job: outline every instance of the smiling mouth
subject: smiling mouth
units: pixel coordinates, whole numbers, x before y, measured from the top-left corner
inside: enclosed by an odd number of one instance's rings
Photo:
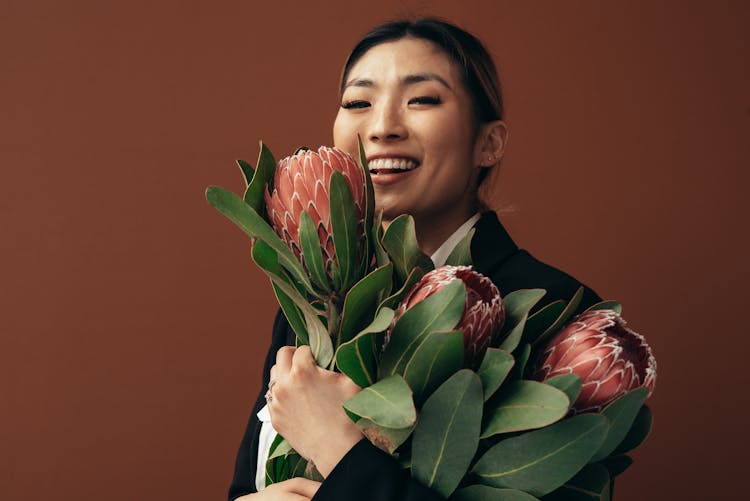
[[[416,161],[409,159],[401,159],[380,158],[368,161],[368,168],[371,174],[377,175],[378,174],[394,174],[406,172],[416,169],[419,165]]]

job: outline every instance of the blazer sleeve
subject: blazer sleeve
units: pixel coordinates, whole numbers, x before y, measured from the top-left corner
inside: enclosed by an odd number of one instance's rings
[[[401,467],[398,461],[363,438],[342,459],[324,481],[312,501],[349,501],[355,494],[357,501],[389,501],[393,500],[414,501],[442,501],[444,498],[412,478],[409,473]]]
[[[274,365],[277,351],[288,343],[288,325],[280,309],[276,315],[273,327],[271,344],[265,360],[262,377],[262,386],[252,410],[236,458],[233,479],[228,492],[228,500],[232,501],[240,496],[256,492],[255,479],[257,467],[259,437],[261,425],[256,414],[265,404],[265,394],[270,375],[270,369]]]

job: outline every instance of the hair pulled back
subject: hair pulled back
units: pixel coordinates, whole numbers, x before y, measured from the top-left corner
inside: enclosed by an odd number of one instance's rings
[[[470,33],[448,22],[435,18],[423,18],[412,21],[404,20],[388,22],[375,27],[366,34],[353,49],[347,59],[341,77],[340,92],[343,92],[350,70],[369,49],[381,44],[409,37],[430,41],[439,47],[456,63],[465,86],[471,98],[477,124],[503,119],[503,99],[499,80],[494,62],[482,43]]]

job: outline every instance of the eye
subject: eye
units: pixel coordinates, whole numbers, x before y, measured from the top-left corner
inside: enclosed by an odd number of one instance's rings
[[[408,104],[429,105],[436,105],[441,103],[440,99],[439,97],[423,96],[418,97],[410,99]]]
[[[354,100],[350,101],[345,101],[341,103],[341,107],[345,109],[361,109],[369,107],[370,103],[368,101],[360,100]]]

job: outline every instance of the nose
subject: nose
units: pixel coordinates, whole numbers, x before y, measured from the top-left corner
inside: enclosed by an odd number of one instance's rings
[[[407,129],[404,123],[399,109],[394,103],[386,102],[382,102],[374,111],[371,115],[371,122],[369,125],[369,130],[367,136],[372,142],[391,141],[396,141],[407,137]]]

